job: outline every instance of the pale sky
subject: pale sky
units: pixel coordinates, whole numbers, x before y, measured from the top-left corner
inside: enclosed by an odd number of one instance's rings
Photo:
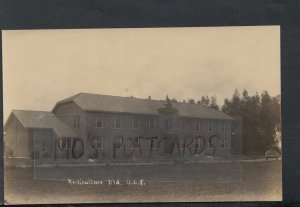
[[[166,95],[181,101],[189,98],[200,99],[202,95],[217,95],[217,103],[221,106],[224,102],[224,98],[230,98],[236,88],[240,91],[247,89],[250,95],[267,89],[272,96],[280,95],[280,26],[253,26],[249,27],[218,27],[123,29],[87,29],[65,30],[18,30],[2,31],[3,55],[3,76],[4,122],[12,109],[35,110],[51,111],[57,101],[81,92],[122,96],[134,96],[140,98],[165,99]]]

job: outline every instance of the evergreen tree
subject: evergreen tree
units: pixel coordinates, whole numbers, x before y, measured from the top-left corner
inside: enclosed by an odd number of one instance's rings
[[[177,102],[177,101],[174,97],[173,99],[172,97],[171,102]]]
[[[216,96],[212,96],[210,100],[210,107],[214,109],[219,110],[219,107],[216,102],[217,102],[217,97]]]
[[[188,103],[193,104],[195,104],[195,100],[193,98],[189,98],[191,99],[188,99]]]
[[[254,96],[249,96],[247,90],[244,90],[241,97],[237,89],[236,89],[231,99],[225,99],[221,110],[231,116],[238,116],[242,117],[242,146],[244,154],[262,154],[270,147],[274,146],[275,128],[280,122],[280,104],[277,98],[273,98],[265,91],[259,96],[257,92]]]
[[[203,96],[202,95],[201,100],[197,101],[197,103],[202,104],[208,106],[210,105],[210,100],[208,96]]]

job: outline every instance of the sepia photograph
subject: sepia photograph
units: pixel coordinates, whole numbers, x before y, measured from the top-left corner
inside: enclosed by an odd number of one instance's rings
[[[78,29],[11,30],[2,30],[3,76],[3,91],[4,201],[6,205],[23,204],[104,203],[194,202],[263,201],[282,201],[281,101],[280,62],[280,26],[267,26],[188,27],[158,28]]]

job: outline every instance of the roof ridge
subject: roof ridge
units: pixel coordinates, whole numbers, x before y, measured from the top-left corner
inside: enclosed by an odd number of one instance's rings
[[[161,99],[162,100],[144,98],[130,97],[103,94],[89,93],[85,92],[81,92],[68,98],[58,102],[57,103],[52,111],[56,108],[58,104],[64,103],[68,101],[72,101],[76,104],[83,110],[91,111],[96,110],[116,111],[130,113],[137,112],[135,113],[157,114],[157,108],[167,100]],[[172,102],[172,104],[182,110],[182,116],[201,116],[214,117],[212,116],[231,117],[222,111],[212,108],[203,104],[191,103],[186,103],[178,101],[176,102]],[[185,108],[192,108],[189,110]],[[137,106],[139,108],[133,108]]]
[[[142,98],[131,96],[126,96],[114,95],[100,94],[92,93],[82,92],[77,95],[79,95],[83,94],[90,95],[105,96],[113,97],[124,98],[138,99],[142,100],[157,101],[163,101],[165,100],[152,99]]]
[[[51,111],[47,111],[37,110],[33,110],[19,109],[12,109],[11,113],[12,112],[19,111],[34,112],[45,112],[53,114]]]
[[[70,96],[67,98],[61,100],[56,103],[61,103],[73,100],[80,95],[84,93],[79,92],[81,93],[78,93],[74,95]]]
[[[67,136],[73,136],[75,137],[76,135],[72,129],[64,122],[51,112],[45,111],[40,111],[20,110],[13,110],[9,118],[6,122],[4,126],[5,128],[11,116],[14,116],[20,123],[24,128],[48,129],[53,129],[56,134],[60,137]],[[46,117],[48,119],[43,119]],[[34,112],[38,112],[39,113],[34,113]],[[18,112],[20,113],[15,113]]]
[[[107,96],[111,97],[128,98],[132,98],[136,99],[153,101],[158,101],[162,102],[166,100],[153,99],[141,98],[137,97],[125,96],[112,95],[100,94],[92,93],[82,92],[78,94],[77,95],[77,96],[83,94],[90,95]],[[192,105],[203,106],[209,108],[209,109],[219,111],[219,110],[214,109],[204,104],[200,103],[201,104],[195,103],[191,103],[178,101],[174,102],[170,101],[173,103],[185,104]]]

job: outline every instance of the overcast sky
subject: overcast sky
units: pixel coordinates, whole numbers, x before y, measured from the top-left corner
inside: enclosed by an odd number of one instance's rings
[[[183,28],[129,29],[95,29],[73,30],[31,30],[3,31],[3,59],[4,121],[12,109],[39,110],[52,110],[57,101],[80,92],[87,92],[101,94],[146,98],[150,96],[154,99],[164,99],[167,94],[180,100],[189,98],[200,99],[202,95],[216,95],[218,104],[223,105],[224,98],[231,97],[236,88],[240,90],[247,89],[250,95],[267,89],[272,96],[280,94],[280,26],[260,26],[258,27],[217,27]]]

